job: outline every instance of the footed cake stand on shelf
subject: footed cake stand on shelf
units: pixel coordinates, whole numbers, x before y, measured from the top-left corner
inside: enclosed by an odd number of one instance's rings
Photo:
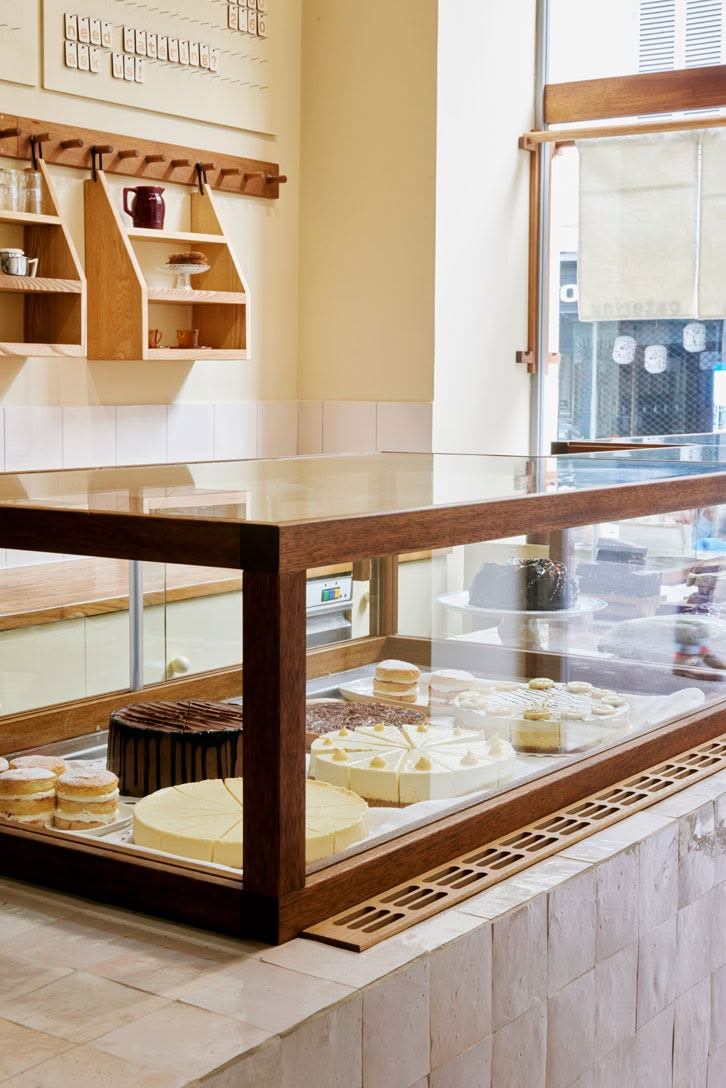
[[[552,621],[565,620],[588,616],[607,607],[606,602],[598,598],[582,594],[571,608],[548,611],[536,610],[510,610],[499,608],[487,608],[470,605],[468,590],[445,593],[436,597],[436,601],[451,610],[489,620],[499,620],[497,630],[503,646],[524,647],[532,649],[548,649],[550,641],[549,625]],[[494,626],[490,623],[484,626]]]

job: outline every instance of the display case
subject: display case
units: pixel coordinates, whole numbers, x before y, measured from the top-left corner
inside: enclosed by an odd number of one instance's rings
[[[114,716],[107,758],[119,777],[122,808],[93,829],[19,824],[0,794],[1,872],[242,935],[278,942],[395,885],[471,851],[726,732],[726,478],[719,463],[567,457],[542,459],[414,454],[372,455],[0,475],[0,549],[33,549],[102,559],[213,569],[242,572],[242,667],[224,672],[230,707],[204,707],[204,728],[192,728],[195,709],[180,699],[219,697],[212,672],[89,700],[84,715],[60,706],[0,718],[0,753],[9,757],[20,749],[65,757],[81,773],[105,761],[110,709]],[[306,650],[306,576],[338,564],[365,585],[366,621],[347,642]],[[16,668],[40,677],[45,661],[30,651]],[[705,511],[716,546],[701,547]],[[135,615],[119,638],[140,629]]]

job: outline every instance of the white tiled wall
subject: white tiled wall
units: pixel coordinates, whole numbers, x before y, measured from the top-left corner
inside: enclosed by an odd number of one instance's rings
[[[544,861],[401,935],[359,955],[298,940],[260,954],[263,961],[316,978],[364,986],[361,1026],[357,992],[317,1020],[316,1048],[304,1047],[305,1082],[360,1088],[726,1088],[726,774],[721,773],[582,842],[561,856]],[[338,1064],[342,1042],[324,1026],[352,1001],[343,1079],[329,1077],[331,1056]],[[311,1030],[309,1021],[285,1034],[283,1048],[296,1055]],[[289,1088],[296,1081],[272,1071],[265,1088]],[[268,1046],[272,1060],[277,1040],[270,1040],[249,1059],[259,1064]],[[203,1083],[210,1088],[228,1084],[212,1075]],[[245,1059],[234,1068],[244,1085]]]
[[[291,400],[213,404],[181,403],[166,405],[0,407],[0,470],[14,471],[202,460],[292,456],[300,454],[364,453],[374,451],[428,452],[431,448],[432,404],[396,402],[295,401]]]

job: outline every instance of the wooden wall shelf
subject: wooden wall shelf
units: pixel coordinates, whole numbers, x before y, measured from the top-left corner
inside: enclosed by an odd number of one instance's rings
[[[30,293],[34,292],[83,294],[83,282],[78,280],[37,277],[13,276],[0,273],[0,291],[15,293]]]
[[[86,281],[73,241],[59,211],[55,194],[45,163],[38,162],[42,180],[42,214],[14,211],[0,211],[0,235],[5,239],[0,244],[21,246],[28,257],[38,257],[39,277],[25,277],[0,274],[0,357],[18,357],[39,356],[81,358],[85,355]]]
[[[248,290],[218,216],[210,185],[190,193],[192,231],[166,231],[126,227],[102,171],[96,178],[85,182],[86,267],[88,271],[90,310],[88,357],[92,359],[153,360],[167,359],[182,360],[206,359],[239,360],[248,359]],[[149,285],[143,266],[146,242],[179,247],[179,243],[205,248],[210,270],[194,276],[194,290]],[[179,349],[174,342],[149,347],[149,329],[164,325],[149,309],[156,304],[186,306],[190,312],[184,327],[199,329],[199,349]],[[166,328],[165,340],[172,341],[173,334]]]

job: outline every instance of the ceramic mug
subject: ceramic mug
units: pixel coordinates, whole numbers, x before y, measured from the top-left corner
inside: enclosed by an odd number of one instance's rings
[[[160,346],[162,338],[162,333],[160,329],[148,329],[148,344],[149,348],[154,349]]]
[[[177,329],[177,339],[179,348],[190,348],[194,349],[199,347],[199,329]]]

